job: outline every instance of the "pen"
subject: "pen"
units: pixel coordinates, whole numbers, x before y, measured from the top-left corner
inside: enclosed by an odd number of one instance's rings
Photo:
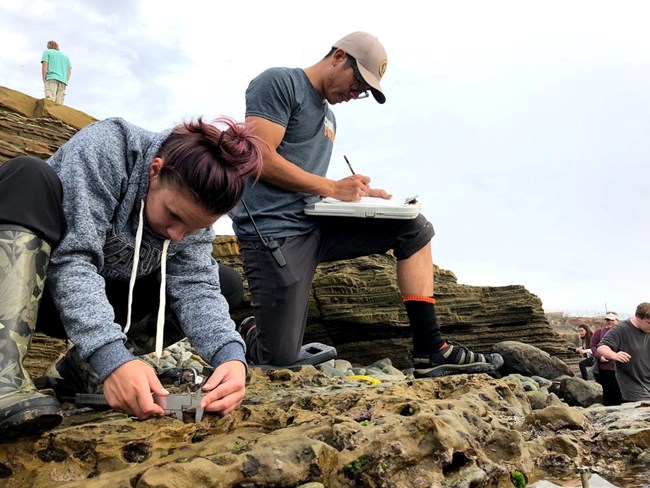
[[[353,176],[354,175],[356,174],[351,165],[347,157],[347,156],[343,155],[344,159],[348,166]]]

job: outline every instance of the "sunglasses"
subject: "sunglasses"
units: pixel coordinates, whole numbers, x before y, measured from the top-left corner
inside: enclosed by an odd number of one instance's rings
[[[357,99],[363,99],[369,97],[368,86],[363,79],[359,71],[355,60],[351,63],[354,75],[355,80],[350,86],[350,91],[358,93]]]

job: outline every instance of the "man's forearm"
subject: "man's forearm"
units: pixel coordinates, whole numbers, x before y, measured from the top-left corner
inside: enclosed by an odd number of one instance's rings
[[[613,360],[615,356],[615,355],[614,351],[608,346],[606,345],[602,345],[597,348],[598,353],[603,357],[608,360]]]
[[[307,172],[296,165],[288,161],[277,153],[265,160],[262,173],[261,179],[265,182],[284,190],[296,192],[304,192],[324,196],[328,196],[333,194],[334,182],[324,177]]]

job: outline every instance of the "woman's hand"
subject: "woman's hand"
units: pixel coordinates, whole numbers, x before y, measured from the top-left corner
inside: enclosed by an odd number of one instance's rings
[[[224,363],[217,368],[202,388],[203,391],[208,392],[203,398],[201,402],[201,407],[206,411],[214,412],[224,415],[228,414],[240,405],[245,395],[246,367],[241,361],[233,360]]]
[[[153,368],[141,360],[135,359],[120,366],[109,375],[104,382],[103,394],[111,407],[115,410],[143,420],[151,416],[164,416],[164,409],[153,401],[152,392],[162,396],[170,394],[161,384]]]

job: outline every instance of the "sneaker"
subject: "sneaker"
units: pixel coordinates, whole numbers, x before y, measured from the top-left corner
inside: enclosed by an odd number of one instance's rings
[[[446,347],[432,354],[424,356],[414,356],[413,360],[414,366],[414,377],[419,378],[428,378],[456,374],[468,374],[487,373],[495,371],[503,365],[503,359],[500,355],[495,353],[486,355],[472,352],[466,347],[459,344],[448,341]]]
[[[332,346],[331,346],[316,342],[302,345],[298,358],[294,363],[286,365],[280,365],[266,364],[258,365],[262,370],[289,369],[306,365],[312,365],[316,366],[337,358],[337,350]]]
[[[252,342],[255,336],[254,332],[256,331],[255,316],[245,318],[236,328],[236,331],[240,334],[245,343],[247,351],[247,357],[249,349],[250,350]]]
[[[102,393],[103,386],[96,373],[89,364],[81,359],[77,351],[76,347],[71,347],[67,352],[63,354],[48,368],[43,376],[35,380],[40,386],[52,389],[56,395],[57,399],[62,402],[73,401],[77,393]]]
[[[241,320],[243,321],[236,327],[236,331],[240,333],[245,340],[249,335],[256,327],[254,315]]]

